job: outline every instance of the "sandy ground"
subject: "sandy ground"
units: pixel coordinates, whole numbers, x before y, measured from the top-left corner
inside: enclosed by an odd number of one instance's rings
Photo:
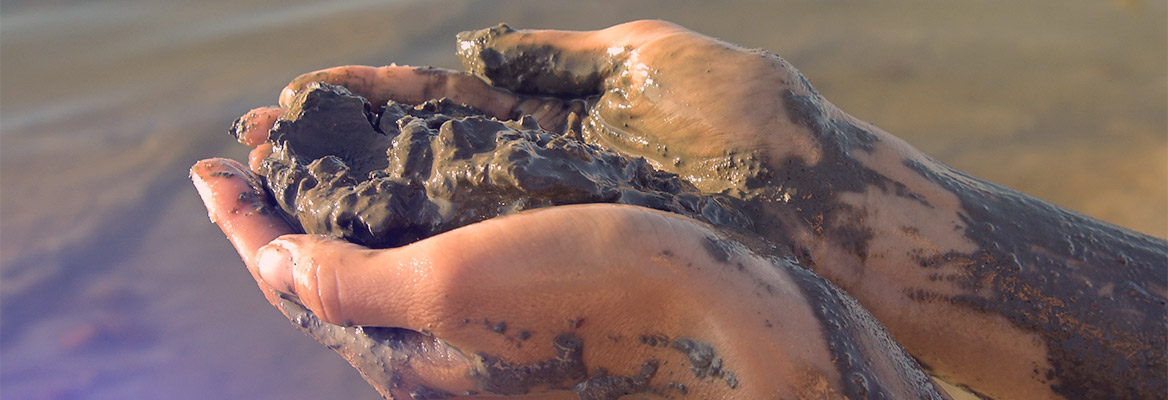
[[[1168,24],[1164,3],[1092,1],[875,2],[647,2],[441,1],[344,1],[316,4],[305,1],[199,2],[129,0],[57,1],[8,0],[0,4],[0,364],[0,397],[11,399],[68,398],[377,398],[344,362],[293,329],[263,302],[226,240],[209,221],[185,173],[196,160],[211,156],[243,157],[246,151],[225,133],[231,121],[251,107],[275,102],[278,89],[298,73],[334,65],[399,63],[457,67],[452,43],[455,32],[507,22],[517,27],[596,28],[639,18],[663,18],[725,40],[778,52],[802,70],[823,94],[846,110],[910,141],[951,166],[1108,221],[1163,238],[1168,232]]]

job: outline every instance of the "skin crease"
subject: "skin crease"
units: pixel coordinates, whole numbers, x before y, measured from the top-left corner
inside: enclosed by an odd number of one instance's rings
[[[1052,337],[1021,316],[970,304],[966,299],[993,294],[961,284],[967,264],[959,258],[944,262],[946,255],[979,254],[986,241],[967,230],[970,203],[1013,195],[974,179],[957,176],[957,189],[935,178],[953,173],[894,136],[850,116],[820,98],[795,69],[774,54],[741,48],[659,21],[640,21],[593,32],[517,31],[497,28],[460,50],[495,49],[506,58],[509,49],[556,49],[558,63],[548,71],[600,75],[598,87],[581,89],[580,95],[594,97],[582,124],[583,136],[591,142],[648,158],[660,168],[688,178],[704,191],[751,195],[751,177],[724,173],[754,162],[772,167],[789,161],[810,169],[831,167],[823,162],[840,153],[885,181],[871,180],[863,189],[828,191],[839,206],[816,215],[818,222],[792,210],[787,201],[768,200],[762,208],[781,229],[772,230],[795,250],[806,249],[803,261],[851,295],[882,322],[902,345],[934,373],[993,398],[1062,398],[1066,393],[1055,388],[1085,377],[1060,376]],[[545,100],[537,88],[513,87],[515,94],[486,85],[471,75],[392,67],[341,67],[307,74],[293,81],[281,95],[282,105],[305,83],[318,80],[345,85],[358,94],[377,99],[448,96],[479,107],[500,118],[513,118],[544,104],[562,104],[564,100]],[[836,137],[822,138],[782,96],[818,99],[816,110],[829,120],[859,128],[871,136],[867,147],[856,145],[835,151]],[[263,120],[279,113],[279,108],[255,109],[240,140],[248,144],[263,142],[267,134]],[[1160,308],[1126,309],[1125,313],[1163,314],[1164,283],[1153,280],[1143,284]],[[544,127],[557,127],[567,120],[568,107],[547,107],[537,116]],[[824,233],[854,225],[868,236],[860,253],[850,238]],[[1107,326],[1110,322],[1070,311],[1054,317],[1075,319],[1077,326]],[[470,70],[491,79],[489,67],[465,55]],[[1162,240],[1138,237],[1162,256],[1165,246]],[[785,194],[814,193],[816,188],[793,184]],[[1153,323],[1154,330],[1143,335],[1163,340],[1165,325]],[[1138,348],[1134,351],[1158,356],[1162,364],[1164,348]],[[1163,365],[1147,366],[1151,379],[1163,378]],[[905,196],[880,187],[890,182],[902,185]],[[1089,338],[1102,346],[1113,346],[1111,336]],[[1046,266],[1019,259],[1023,269]],[[931,269],[917,268],[928,260],[938,260]],[[252,160],[266,151],[263,145],[254,150]],[[920,300],[920,292],[942,301]],[[1108,373],[1087,368],[1077,373]],[[1106,275],[1095,282],[1107,288]],[[1137,397],[1152,397],[1158,394],[1145,392]]]

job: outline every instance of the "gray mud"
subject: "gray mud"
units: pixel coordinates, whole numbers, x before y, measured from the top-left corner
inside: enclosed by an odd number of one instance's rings
[[[487,44],[496,38],[516,31],[504,23],[491,28],[458,33],[460,60],[467,71],[473,71],[493,86],[508,88],[518,93],[572,97],[583,97],[600,93],[604,79],[600,72],[605,69],[594,67],[600,60],[557,51],[549,46],[536,49],[518,46],[495,49]]]
[[[696,378],[701,379],[710,378],[724,380],[731,389],[736,388],[738,383],[736,374],[723,368],[723,359],[716,352],[712,346],[704,342],[687,338],[678,338],[673,341],[671,347],[685,355],[690,362],[690,366]]]
[[[654,169],[644,158],[632,157],[578,141],[573,136],[544,131],[529,117],[516,121],[498,121],[468,107],[457,105],[442,98],[415,107],[392,102],[377,108],[343,88],[315,82],[302,92],[269,134],[274,153],[263,161],[261,169],[280,208],[306,233],[334,235],[373,248],[394,247],[497,216],[548,206],[587,203],[617,203],[641,206],[675,213],[727,227],[746,227],[748,219],[739,214],[729,198],[704,194],[676,175]]]

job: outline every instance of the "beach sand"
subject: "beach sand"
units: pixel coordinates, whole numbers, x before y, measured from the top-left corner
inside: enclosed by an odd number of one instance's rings
[[[185,174],[195,160],[216,155],[242,159],[247,151],[225,133],[232,120],[252,107],[274,103],[280,88],[299,73],[335,65],[396,63],[457,68],[453,34],[505,22],[520,28],[592,29],[641,18],[664,18],[715,37],[776,52],[795,64],[826,97],[846,110],[901,137],[956,168],[1110,222],[1162,238],[1168,233],[1168,26],[1164,3],[1092,1],[879,2],[698,2],[385,1],[160,2],[140,0],[18,1],[0,3],[0,396],[7,399],[242,398],[378,398],[340,358],[295,330],[265,303],[229,243],[209,220]]]

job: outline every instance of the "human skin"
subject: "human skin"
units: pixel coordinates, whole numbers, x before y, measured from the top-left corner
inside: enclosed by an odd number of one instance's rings
[[[843,307],[823,302],[849,302],[843,294],[794,264],[761,258],[710,227],[676,215],[630,206],[601,204],[555,207],[476,223],[399,248],[374,250],[324,236],[298,235],[265,203],[258,177],[231,160],[213,159],[198,162],[190,173],[214,220],[229,236],[269,301],[280,308],[280,292],[294,296],[324,321],[335,324],[397,327],[425,333],[442,342],[425,344],[395,371],[401,382],[386,388],[386,397],[409,398],[419,390],[448,393],[514,394],[526,398],[616,398],[604,392],[587,392],[574,385],[585,380],[605,390],[604,378],[644,378],[643,387],[618,387],[635,393],[666,398],[839,398],[862,391],[894,398],[946,398],[908,355],[859,306]],[[562,334],[574,334],[582,345],[582,365],[590,372],[602,367],[607,373],[562,377],[568,389],[518,388],[476,377],[485,355],[513,365],[533,365],[557,357],[555,343]],[[702,377],[692,370],[690,358],[678,345],[694,341],[707,345],[722,360],[720,369]],[[863,384],[847,387],[835,360],[830,346],[848,345]],[[856,330],[830,344],[827,322]],[[814,307],[833,307],[833,318],[826,322]]]
[[[563,98],[590,99],[578,128],[585,140],[649,159],[660,168],[686,177],[703,190],[741,197],[759,217],[752,233],[781,246],[769,255],[795,258],[844,290],[875,316],[930,372],[992,398],[1153,398],[1165,394],[1168,269],[1164,268],[1168,242],[1100,222],[949,169],[890,134],[850,116],[819,96],[794,68],[774,54],[737,47],[660,21],[640,21],[593,32],[515,31],[503,26],[461,36],[460,52],[468,69],[497,87],[460,74],[395,67],[343,67],[307,74],[293,81],[281,96],[282,103],[308,81],[338,83],[372,99],[447,96],[506,119],[530,112],[548,129],[570,128],[570,113],[580,111],[580,104]],[[279,108],[258,109],[242,123],[257,126],[241,139],[253,142]],[[254,160],[265,152],[261,143]]]

